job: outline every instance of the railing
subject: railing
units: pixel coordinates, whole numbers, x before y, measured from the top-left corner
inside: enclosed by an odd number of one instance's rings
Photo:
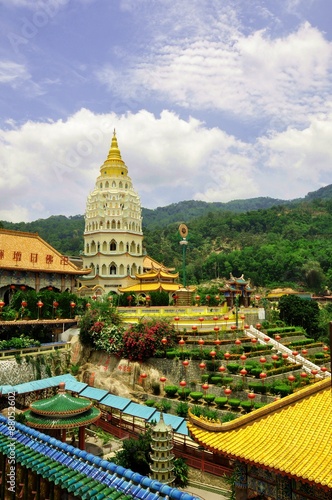
[[[31,347],[18,349],[12,348],[5,350],[0,351],[0,361],[8,360],[9,359],[13,359],[17,356],[36,356],[40,354],[60,350],[69,350],[71,344],[68,342],[57,342],[51,343],[43,344],[37,347]]]

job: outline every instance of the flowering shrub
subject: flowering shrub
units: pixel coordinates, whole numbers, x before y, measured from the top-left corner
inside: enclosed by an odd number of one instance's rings
[[[119,356],[127,359],[131,361],[143,361],[151,357],[153,357],[157,350],[166,349],[162,342],[163,337],[167,339],[167,348],[174,346],[177,340],[177,335],[174,326],[165,320],[146,320],[131,326],[123,335],[123,347],[118,351]]]
[[[93,343],[96,350],[103,350],[110,354],[117,354],[122,347],[122,339],[123,329],[115,325],[105,325],[101,322],[97,322],[100,324],[95,323],[91,329],[91,334],[93,339]]]

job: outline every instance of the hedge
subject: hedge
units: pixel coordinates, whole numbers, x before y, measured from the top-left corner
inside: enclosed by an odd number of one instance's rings
[[[214,401],[216,405],[220,408],[224,407],[227,403],[227,397],[216,397]]]
[[[199,401],[203,396],[203,393],[201,392],[190,392],[189,396],[195,401]]]

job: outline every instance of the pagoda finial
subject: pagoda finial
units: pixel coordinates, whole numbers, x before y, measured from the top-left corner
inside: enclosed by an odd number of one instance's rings
[[[114,128],[112,140],[111,145],[107,159],[108,160],[122,160],[120,151],[118,145],[117,141],[116,132],[115,128]]]

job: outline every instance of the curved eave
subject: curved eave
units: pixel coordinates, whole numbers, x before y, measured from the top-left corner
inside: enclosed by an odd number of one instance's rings
[[[25,411],[24,414],[26,418],[26,425],[33,428],[40,429],[68,429],[76,427],[80,427],[88,425],[93,423],[99,419],[102,412],[93,406],[92,408],[83,414],[75,416],[68,416],[63,418],[59,418],[45,417],[39,415],[35,415],[29,410]]]

